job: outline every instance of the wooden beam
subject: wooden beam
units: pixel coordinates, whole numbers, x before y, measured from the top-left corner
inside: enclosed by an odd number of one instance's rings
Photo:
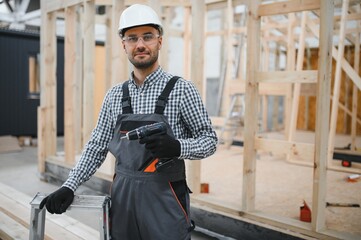
[[[346,17],[347,20],[349,21],[353,20],[358,21],[356,20],[361,20],[361,13],[350,13],[352,14],[347,14]],[[334,20],[336,21],[340,21],[341,20],[341,16],[340,15],[338,16],[334,16]]]
[[[84,64],[83,71],[83,130],[82,134],[83,138],[83,147],[90,138],[91,133],[95,125],[94,120],[94,83],[95,75],[94,71],[95,45],[95,35],[94,31],[95,17],[95,7],[94,0],[89,1],[84,1],[84,16],[83,23],[84,31],[83,35],[84,43],[83,41],[84,46],[83,57]]]
[[[44,157],[56,154],[56,139],[57,135],[56,126],[56,95],[56,61],[57,57],[56,50],[56,13],[43,13],[41,16],[41,29],[40,50],[41,54],[40,83],[41,87],[40,94],[40,105],[43,109],[45,118],[43,123],[45,124],[44,133],[40,136],[44,136],[42,140],[44,145]],[[46,6],[46,0],[42,0],[41,6]]]
[[[258,10],[258,15],[261,16],[279,15],[284,14],[295,12],[308,11],[318,9],[320,8],[320,0],[292,0],[288,1],[285,1],[266,4],[261,4]]]
[[[191,70],[190,62],[192,61],[189,61],[191,52],[191,30],[190,26],[191,22],[190,20],[191,14],[191,8],[189,7],[185,7],[184,10],[184,14],[183,18],[184,22],[184,32],[183,36],[184,46],[184,56],[183,60],[184,78],[186,79],[190,79],[191,75],[190,68]]]
[[[258,94],[258,84],[256,81],[256,74],[259,70],[260,64],[260,27],[261,23],[257,11],[260,4],[260,0],[254,0],[249,3],[248,10],[247,33],[247,56],[246,93],[245,97],[246,101],[245,117],[244,140],[244,159],[243,174],[242,197],[242,211],[253,211],[255,208],[255,186],[256,164],[256,150],[254,144],[254,138],[258,128],[257,123],[259,95]]]
[[[294,31],[296,22],[296,18],[294,13],[289,13],[288,15],[289,23],[287,31],[287,63],[286,67],[287,71],[294,71],[295,69],[295,62],[296,52],[294,40]],[[287,89],[286,88],[286,93],[284,101],[285,104],[284,111],[285,135],[286,136],[288,136],[290,129],[291,110],[292,106],[291,104],[292,100],[292,85],[289,85]]]
[[[76,21],[76,6],[73,6],[66,8],[65,13],[65,48],[64,59],[66,59],[64,65],[64,143],[65,161],[69,163],[75,163],[75,155],[76,151],[75,146],[75,125],[76,121],[75,117],[76,107],[76,86],[75,82],[76,74],[75,68],[76,64]]]
[[[288,135],[288,141],[293,141],[294,137],[296,131],[298,115],[299,105],[299,100],[301,88],[301,86],[300,82],[295,82],[293,92],[292,102],[290,124]],[[303,67],[305,48],[305,38],[306,26],[307,16],[306,12],[302,12],[301,29],[301,31],[299,37],[299,45],[297,53],[297,56],[296,71],[300,71],[304,68]],[[317,81],[317,77],[318,71],[314,71],[314,77],[313,81],[315,82]]]
[[[205,0],[206,10],[207,11],[213,10],[222,9],[227,7],[227,0]],[[248,2],[251,0],[232,0],[232,6],[244,5],[248,5]]]
[[[287,93],[287,88],[289,87],[290,83],[286,83],[284,82],[275,84],[271,82],[260,82],[262,83],[258,83],[259,93],[259,95],[266,95],[285,96]],[[245,84],[245,82],[235,81],[231,81],[228,87],[230,95],[238,93],[245,93],[246,89]]]
[[[317,75],[318,71],[316,70],[300,70],[296,71],[284,71],[262,72],[257,72],[256,75],[256,81],[260,83],[316,83],[317,81]]]
[[[122,46],[122,42],[119,36],[118,31],[118,25],[119,19],[121,14],[125,8],[125,0],[113,0],[112,10],[111,29],[111,48],[112,52],[111,63],[112,64],[111,71],[112,71],[111,76],[112,77],[111,84],[113,86],[129,78],[128,71],[128,60],[126,55],[123,51]]]
[[[192,0],[191,3],[192,27],[191,58],[191,78],[201,95],[203,99],[205,99],[204,84],[204,42],[205,20],[205,4],[201,1],[196,0]],[[201,161],[191,161],[187,163],[190,184],[191,188],[196,195],[200,193]]]
[[[342,68],[342,59],[344,59],[345,32],[346,26],[346,16],[348,9],[349,4],[349,0],[344,0],[342,8],[342,14],[340,26],[340,30],[338,48],[338,52],[336,60],[335,78],[334,83],[333,90],[332,107],[331,112],[330,125],[328,147],[329,152],[328,159],[329,163],[332,159],[335,138],[338,112],[338,105],[340,93],[341,80]],[[319,25],[322,26],[322,23]]]
[[[350,78],[353,82],[358,88],[359,89],[361,89],[361,78],[358,74],[352,67],[344,57],[342,57],[341,60],[341,64],[342,68]],[[312,21],[308,21],[307,23],[308,27],[314,35],[315,37],[319,37],[319,36],[316,24]],[[332,47],[332,55],[334,59],[337,59],[338,54],[338,50],[334,47]]]
[[[281,140],[271,139],[265,139],[257,137],[254,140],[255,148],[258,150],[262,150],[267,152],[271,152],[275,154],[285,154],[291,156],[291,158],[297,157],[306,160],[310,162],[312,162],[314,158],[314,153],[315,145],[313,144],[307,143],[303,143],[292,141]]]
[[[351,126],[351,148],[352,150],[356,149],[357,126],[356,122],[357,118],[358,100],[358,90],[356,85],[354,83],[353,87],[352,98],[352,105]],[[359,72],[360,56],[360,46],[361,42],[360,38],[360,34],[357,34],[355,39],[354,60],[354,69],[357,74]],[[357,24],[358,29],[361,30],[361,24],[359,21]],[[359,4],[357,8],[358,12],[361,12],[361,8]]]
[[[332,1],[323,0],[321,3],[320,26],[320,30],[319,34],[320,38],[319,61],[318,65],[319,71],[317,86],[317,100],[316,125],[315,144],[313,188],[312,213],[312,220],[311,224],[313,230],[318,232],[323,231],[326,227],[325,206],[327,186],[327,179],[326,172],[328,155],[328,144],[330,101],[329,102],[331,85],[332,56],[331,51],[332,47],[333,29],[333,18],[334,6]]]
[[[46,149],[46,143],[45,139],[46,129],[46,123],[45,118],[46,120],[46,114],[45,107],[38,106],[37,110],[37,132],[38,144],[37,148],[38,160],[38,172],[42,175],[45,171]]]
[[[74,6],[80,4],[82,4],[84,0],[61,0],[63,1],[55,0],[49,0],[45,1],[42,2],[44,2],[42,6],[44,6],[44,8],[42,7],[42,14],[46,12],[46,13],[53,12],[64,9],[68,7]]]
[[[83,77],[83,56],[84,56],[83,52],[82,25],[82,15],[81,6],[76,6],[76,26],[75,24],[76,32],[75,41],[76,51],[76,55],[75,70],[74,68],[75,73],[75,77],[74,82],[75,86],[75,103],[76,109],[80,109],[77,111],[75,111],[75,128],[74,132],[75,136],[75,144],[76,154],[80,154],[83,150],[82,129],[82,116],[83,112],[81,111],[83,104],[83,83],[82,85]]]

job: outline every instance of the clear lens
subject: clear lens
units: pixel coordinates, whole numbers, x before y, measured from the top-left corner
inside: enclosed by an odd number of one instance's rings
[[[159,36],[160,35],[155,35],[151,33],[147,34],[142,35],[144,36],[135,36],[123,37],[123,39],[121,39],[129,44],[134,44],[138,43],[139,39],[140,39],[146,44],[151,44],[155,42],[155,41]]]

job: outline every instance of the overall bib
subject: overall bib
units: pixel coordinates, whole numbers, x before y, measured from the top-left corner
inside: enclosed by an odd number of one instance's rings
[[[178,159],[154,159],[150,151],[146,149],[144,144],[139,144],[139,140],[120,139],[129,131],[142,126],[158,122],[164,122],[167,126],[167,134],[173,136],[173,132],[168,123],[167,117],[163,115],[169,94],[179,77],[173,77],[167,84],[157,101],[156,106],[155,113],[151,114],[132,114],[132,109],[128,86],[129,81],[123,84],[122,113],[118,117],[116,124],[113,138],[109,145],[109,150],[116,158],[116,164],[115,175],[111,190],[111,232],[112,240],[135,240],[139,239],[148,240],[181,240],[190,239],[191,223],[189,216],[189,193],[185,179],[185,169],[184,160]],[[169,161],[160,169],[155,168],[157,161]]]

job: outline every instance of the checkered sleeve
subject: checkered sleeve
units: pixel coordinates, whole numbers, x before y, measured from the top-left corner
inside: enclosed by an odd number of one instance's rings
[[[108,145],[112,138],[113,134],[113,124],[111,108],[112,97],[111,90],[106,94],[103,102],[98,119],[97,125],[92,132],[90,139],[85,146],[79,161],[76,165],[70,172],[67,180],[63,185],[73,190],[74,191],[78,188],[80,184],[90,179],[90,178],[96,171],[104,161],[108,151]]]
[[[215,132],[212,127],[210,119],[201,98],[199,93],[193,83],[187,81],[187,85],[184,91],[183,98],[181,102],[181,109],[180,114],[181,120],[184,124],[190,133],[189,137],[182,139],[178,139],[181,145],[181,154],[180,158],[193,160],[205,158],[211,155],[215,152],[217,143],[217,137]]]

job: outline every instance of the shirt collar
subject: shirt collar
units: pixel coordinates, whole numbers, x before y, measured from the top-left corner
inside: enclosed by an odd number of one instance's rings
[[[159,66],[155,71],[148,75],[145,79],[143,86],[147,85],[151,85],[160,79],[162,78],[160,77],[164,75],[164,70]],[[135,86],[137,86],[135,81],[134,78],[134,72],[132,71],[130,75],[130,82]]]

